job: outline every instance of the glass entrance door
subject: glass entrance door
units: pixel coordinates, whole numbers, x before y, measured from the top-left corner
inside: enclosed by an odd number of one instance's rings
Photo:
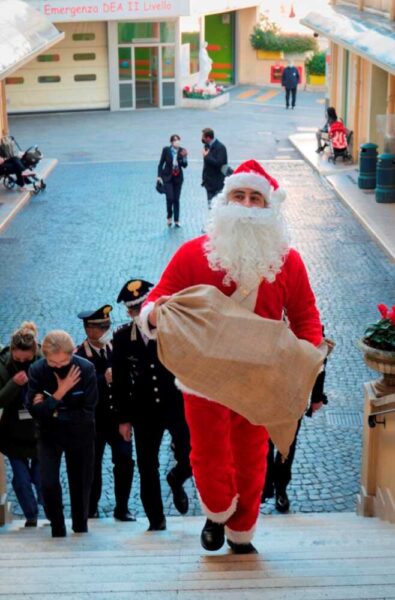
[[[159,96],[159,47],[137,46],[134,47],[134,62],[135,84],[135,108],[148,108],[159,107],[160,103]]]

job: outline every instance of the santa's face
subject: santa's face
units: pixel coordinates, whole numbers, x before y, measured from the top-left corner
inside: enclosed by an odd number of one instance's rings
[[[249,188],[241,188],[230,191],[226,198],[223,193],[217,196],[210,214],[207,230],[208,239],[205,248],[210,267],[214,270],[221,270],[225,271],[224,283],[228,284],[232,281],[249,289],[253,289],[264,279],[272,283],[281,268],[289,247],[289,239],[288,230],[280,209],[279,205],[271,205],[260,192]]]
[[[268,208],[268,203],[266,199],[261,192],[250,188],[238,188],[230,191],[227,197],[229,203],[236,203],[247,208],[257,207],[260,208]]]

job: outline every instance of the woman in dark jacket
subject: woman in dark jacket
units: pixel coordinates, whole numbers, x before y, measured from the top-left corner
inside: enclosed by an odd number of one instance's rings
[[[12,485],[26,520],[25,527],[37,526],[38,506],[42,501],[39,468],[37,452],[36,427],[32,417],[26,409],[26,398],[28,378],[27,371],[32,363],[42,357],[36,340],[37,329],[34,323],[25,322],[12,336],[10,346],[3,349],[0,353],[0,411],[2,415],[0,419],[0,450],[9,460],[13,473]]]
[[[39,441],[38,445],[43,495],[47,517],[51,523],[53,537],[62,537],[66,535],[60,478],[60,466],[63,453],[65,456],[71,503],[72,528],[75,533],[84,533],[88,531],[87,525],[90,490],[93,476],[95,427],[94,414],[98,396],[95,369],[90,362],[74,354],[75,344],[67,332],[61,330],[48,333],[42,341],[42,351],[45,358],[35,363],[29,370],[28,401],[29,410],[37,420],[39,427]]]
[[[183,169],[187,167],[187,150],[180,145],[180,136],[174,133],[170,138],[171,145],[163,148],[160,160],[158,166],[157,180],[164,185],[167,208],[167,225],[171,228],[173,216],[175,227],[180,227],[179,219],[180,207],[179,201],[183,182]]]

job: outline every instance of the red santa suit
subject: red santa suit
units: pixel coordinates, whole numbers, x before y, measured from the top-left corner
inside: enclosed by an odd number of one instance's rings
[[[229,540],[238,544],[245,544],[251,541],[259,513],[260,499],[265,477],[268,436],[265,427],[253,425],[244,418],[231,410],[215,402],[189,394],[184,394],[186,416],[191,436],[191,463],[204,512],[211,521],[226,524],[225,532]],[[296,336],[318,346],[322,340],[322,328],[319,315],[304,263],[296,250],[291,249],[273,283],[264,281],[260,284],[254,312],[263,317],[280,320],[285,309],[292,330]],[[224,285],[225,271],[215,271],[210,267],[204,247],[207,236],[201,236],[182,245],[170,261],[159,282],[149,294],[141,315],[144,320],[150,313],[156,300],[165,295],[171,295],[190,286],[205,284],[217,287],[224,295],[231,296],[236,288],[236,284]]]

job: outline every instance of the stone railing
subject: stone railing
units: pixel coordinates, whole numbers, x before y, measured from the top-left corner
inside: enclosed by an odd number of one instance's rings
[[[376,516],[382,519],[395,523],[395,393],[380,397],[377,396],[372,382],[365,385],[365,407],[363,453],[361,487],[357,502],[357,513],[363,516]]]

